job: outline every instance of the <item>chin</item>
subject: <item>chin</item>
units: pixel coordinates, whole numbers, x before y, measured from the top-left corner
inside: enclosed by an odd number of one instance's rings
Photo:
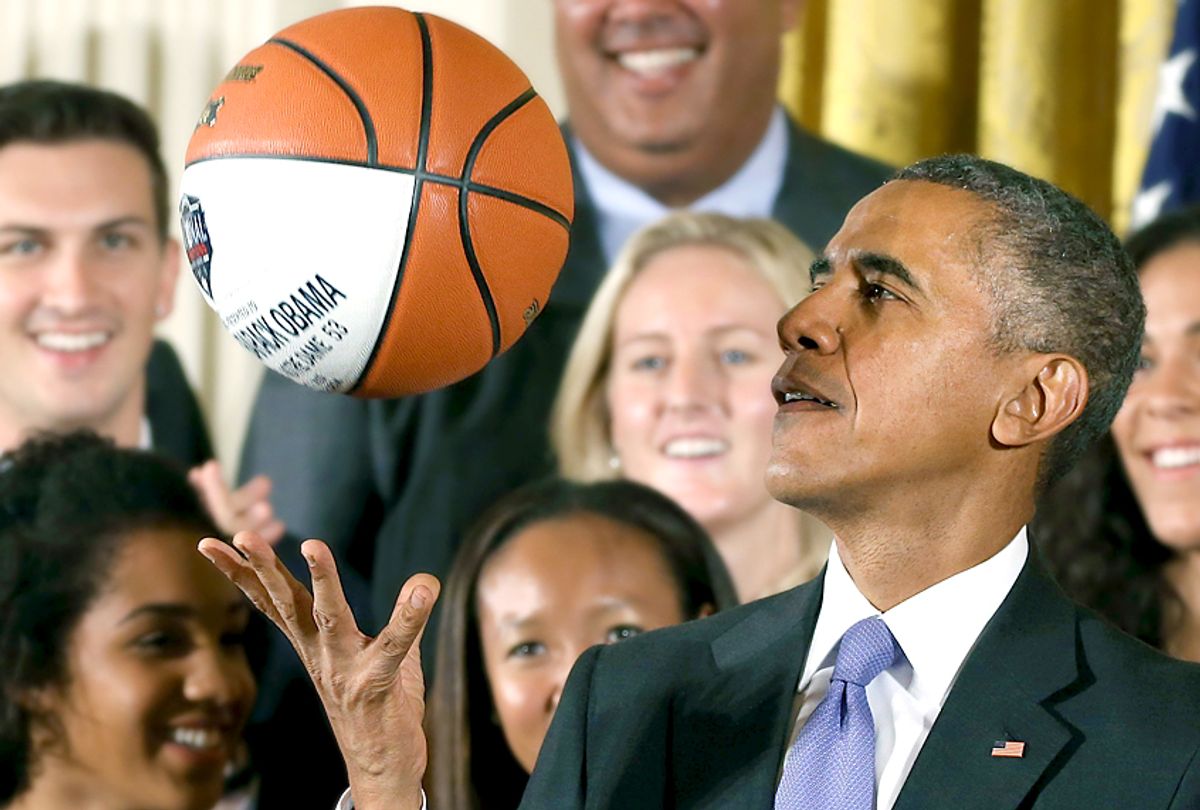
[[[1192,519],[1167,520],[1151,521],[1151,529],[1156,539],[1165,546],[1180,554],[1200,552],[1200,521],[1189,515]]]

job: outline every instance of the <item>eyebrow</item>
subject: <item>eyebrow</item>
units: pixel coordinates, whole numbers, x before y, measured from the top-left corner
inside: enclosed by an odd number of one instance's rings
[[[861,268],[896,278],[915,291],[923,293],[923,290],[903,263],[891,256],[872,252],[855,252],[851,257],[853,262]],[[832,265],[828,257],[822,255],[812,262],[809,270],[810,280],[815,283],[817,278],[832,275]]]
[[[99,223],[92,227],[92,231],[103,231],[128,226],[134,226],[152,229],[153,225],[143,217],[135,215],[128,215]],[[37,225],[17,223],[0,224],[0,233],[9,232],[32,234],[39,234],[48,232],[55,229]]]
[[[175,603],[152,603],[136,607],[117,623],[122,625],[132,621],[142,616],[152,616],[160,618],[183,619],[190,619],[198,615],[198,611],[192,606]],[[227,614],[235,614],[249,611],[249,607],[242,601],[228,603],[226,610]]]

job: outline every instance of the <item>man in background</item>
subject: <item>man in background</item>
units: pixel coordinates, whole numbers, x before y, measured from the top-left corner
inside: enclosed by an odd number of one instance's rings
[[[447,389],[400,401],[369,403],[308,391],[268,372],[253,412],[243,457],[242,477],[266,472],[275,483],[274,504],[283,519],[306,536],[328,537],[338,548],[348,590],[359,611],[370,601],[380,619],[387,616],[397,588],[415,570],[445,573],[466,527],[492,502],[512,488],[553,469],[547,435],[548,414],[569,348],[591,297],[619,247],[634,230],[681,206],[742,216],[774,216],[819,250],[854,201],[884,180],[887,168],[804,133],[775,101],[783,32],[794,26],[803,2],[794,0],[554,0],[557,50],[569,111],[564,131],[575,171],[576,209],[569,253],[547,309],[515,347],[472,378]]]

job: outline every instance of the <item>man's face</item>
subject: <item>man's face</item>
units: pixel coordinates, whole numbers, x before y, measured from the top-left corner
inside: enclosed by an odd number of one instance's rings
[[[19,142],[0,149],[0,368],[0,434],[7,443],[32,429],[63,430],[85,426],[104,432],[113,421],[143,407],[144,367],[153,338],[154,323],[170,312],[177,270],[176,243],[162,244],[157,235],[149,166],[137,150],[119,142],[95,139],[51,145]]]
[[[665,160],[678,153],[702,154],[731,146],[749,128],[764,124],[775,99],[782,33],[794,22],[800,0],[554,0],[558,57],[574,130],[593,153],[605,149]],[[751,134],[755,141],[763,135],[761,129]]]
[[[1022,353],[998,354],[990,343],[991,303],[980,281],[976,248],[977,227],[990,205],[967,192],[924,182],[892,181],[856,204],[814,268],[815,292],[787,313],[778,326],[786,357],[773,385],[779,405],[767,485],[777,499],[822,514],[907,498],[954,498],[964,482],[977,476],[991,449],[991,424],[1016,380]]]

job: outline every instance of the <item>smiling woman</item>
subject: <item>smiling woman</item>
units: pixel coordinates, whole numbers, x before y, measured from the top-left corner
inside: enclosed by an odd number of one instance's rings
[[[1042,502],[1035,532],[1064,587],[1078,600],[1100,611],[1121,628],[1177,657],[1200,661],[1200,207],[1164,216],[1133,236],[1126,245],[1138,269],[1147,315],[1140,365],[1110,433]]]
[[[624,477],[652,486],[675,500],[708,530],[731,572],[744,602],[783,590],[814,576],[823,564],[829,543],[828,530],[818,522],[772,499],[765,484],[776,407],[770,383],[782,359],[775,328],[779,318],[808,292],[811,252],[782,226],[770,221],[681,212],[639,232],[629,241],[593,299],[568,361],[552,418],[552,439],[563,475],[583,482]]]
[[[226,770],[240,750],[241,730],[253,699],[254,685],[242,643],[250,608],[234,587],[194,552],[196,538],[216,531],[181,470],[148,453],[117,449],[92,434],[33,440],[3,459],[0,474],[0,686],[0,806],[14,810],[64,810],[86,806],[126,810],[210,810],[222,795]]]

